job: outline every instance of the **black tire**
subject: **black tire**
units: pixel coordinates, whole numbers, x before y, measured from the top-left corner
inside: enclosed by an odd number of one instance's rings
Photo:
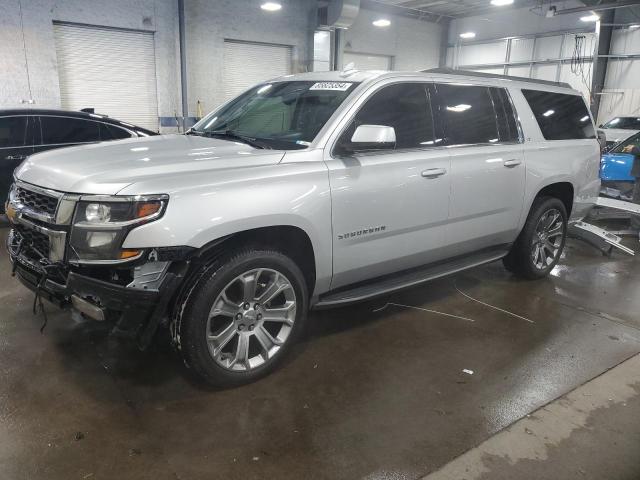
[[[304,330],[307,316],[308,304],[308,292],[303,273],[297,265],[287,256],[277,251],[258,247],[254,248],[248,247],[220,257],[208,268],[206,273],[188,296],[181,318],[176,328],[179,340],[179,349],[187,366],[201,379],[211,385],[221,387],[237,386],[255,381],[276,369]],[[255,269],[268,269],[283,274],[295,293],[295,319],[286,339],[274,356],[258,367],[241,371],[232,371],[218,364],[210,350],[207,338],[207,328],[209,316],[214,303],[224,289],[239,276]]]
[[[567,230],[567,212],[564,203],[555,197],[540,197],[535,199],[525,224],[519,236],[507,256],[503,258],[503,264],[507,270],[521,277],[528,279],[539,279],[548,275],[558,262],[565,245]],[[558,211],[562,221],[562,233],[558,249],[552,261],[542,268],[534,263],[532,252],[537,235],[536,229],[542,217],[550,211]]]

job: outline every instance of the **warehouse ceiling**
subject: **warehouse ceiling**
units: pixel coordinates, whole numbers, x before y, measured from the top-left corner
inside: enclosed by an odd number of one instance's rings
[[[485,13],[489,10],[496,9],[489,4],[489,0],[456,0],[452,1],[436,0],[369,0],[362,3],[364,4],[386,6],[393,8],[399,13],[403,13],[415,16],[420,16],[456,18]],[[527,6],[536,6],[543,2],[536,0],[516,0],[513,5],[505,8],[515,8]]]
[[[458,18],[487,13],[496,9],[488,0],[405,0],[362,0],[362,7],[369,8],[388,9],[396,13],[431,20]],[[502,10],[525,7],[537,7],[555,4],[550,0],[515,0],[512,5],[498,7]],[[592,0],[582,0],[583,5],[594,7],[616,3],[612,1]],[[620,4],[636,2],[629,2],[621,1]]]

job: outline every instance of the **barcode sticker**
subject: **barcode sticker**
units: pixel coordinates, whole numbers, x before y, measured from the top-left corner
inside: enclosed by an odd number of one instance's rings
[[[347,91],[352,84],[351,82],[319,82],[311,86],[309,90],[326,90],[341,91]]]

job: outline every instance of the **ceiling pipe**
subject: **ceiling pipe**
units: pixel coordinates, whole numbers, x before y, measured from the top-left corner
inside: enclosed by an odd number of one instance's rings
[[[358,15],[360,8],[360,0],[334,0],[327,5],[327,25],[337,28],[349,28],[354,22]]]
[[[636,0],[621,0],[621,1],[612,3],[602,4],[591,6],[580,7],[557,10],[554,15],[568,14],[584,12],[592,12],[601,11],[619,8],[623,8],[636,6],[640,5],[640,1]]]

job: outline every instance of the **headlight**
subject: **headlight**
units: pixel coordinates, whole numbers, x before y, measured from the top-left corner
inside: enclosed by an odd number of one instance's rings
[[[152,195],[150,196],[85,196],[81,197],[77,205],[72,226],[69,247],[69,262],[74,263],[116,263],[137,258],[142,254],[141,250],[121,248],[126,236],[131,229],[160,218],[164,212],[168,199],[168,195]]]

